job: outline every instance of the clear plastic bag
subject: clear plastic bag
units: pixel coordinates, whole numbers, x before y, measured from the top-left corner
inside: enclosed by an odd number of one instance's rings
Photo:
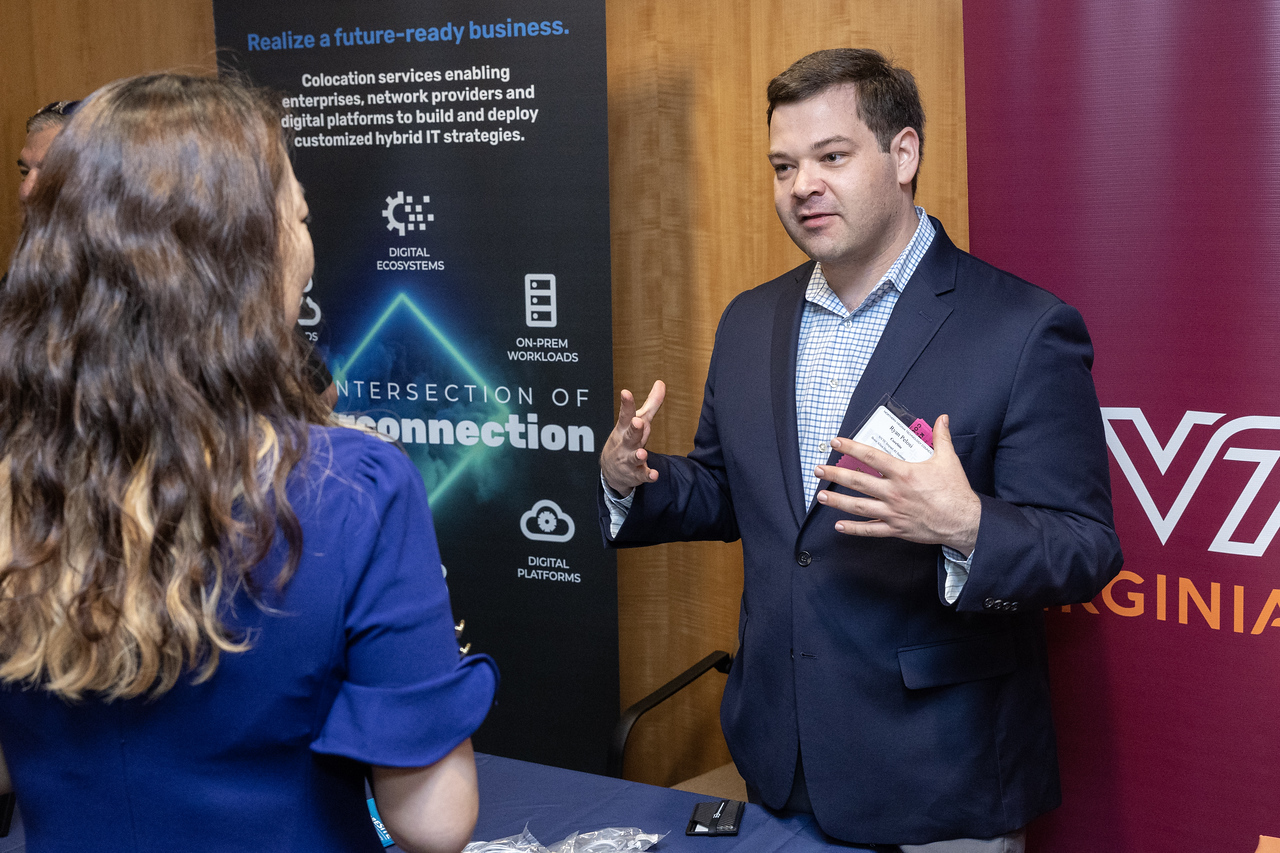
[[[527,823],[521,834],[491,841],[472,842],[464,847],[463,853],[547,853],[547,851],[529,831]]]
[[[463,853],[642,853],[664,838],[666,834],[645,833],[638,828],[632,827],[624,828],[612,827],[583,833],[575,832],[549,848],[543,846],[529,831],[527,825],[519,835],[491,841],[472,842],[464,848]]]
[[[608,828],[582,833],[574,833],[549,849],[549,853],[641,853],[661,840],[666,834],[643,833],[639,828]]]

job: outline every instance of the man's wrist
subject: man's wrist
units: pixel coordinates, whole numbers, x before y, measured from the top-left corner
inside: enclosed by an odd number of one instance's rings
[[[976,546],[981,517],[981,501],[975,492],[971,500],[966,502],[958,532],[941,544],[964,556],[966,560],[971,556]]]
[[[634,490],[634,487],[629,487],[624,490],[615,488],[609,481],[602,471],[602,483],[610,495],[616,499],[622,500],[628,498]]]

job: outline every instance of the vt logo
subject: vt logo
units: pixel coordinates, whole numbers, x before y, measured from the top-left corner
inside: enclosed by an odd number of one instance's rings
[[[1130,455],[1113,426],[1113,422],[1131,420],[1161,474],[1166,473],[1193,428],[1218,424],[1225,414],[1187,410],[1165,446],[1160,444],[1141,409],[1125,407],[1102,407],[1107,443],[1155,530],[1162,544],[1166,543],[1219,452],[1238,433],[1253,430],[1280,430],[1280,417],[1248,416],[1237,418],[1220,425],[1205,447],[1167,513],[1161,514]],[[1224,460],[1256,463],[1254,471],[1217,533],[1208,551],[1247,556],[1262,556],[1280,529],[1280,504],[1274,509],[1254,542],[1236,542],[1232,537],[1280,458],[1280,451],[1230,446],[1223,455]]]

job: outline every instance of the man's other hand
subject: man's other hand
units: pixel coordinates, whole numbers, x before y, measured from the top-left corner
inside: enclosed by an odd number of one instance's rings
[[[602,475],[610,488],[623,497],[629,495],[636,486],[657,480],[658,472],[648,467],[646,462],[648,453],[645,447],[651,431],[651,424],[665,397],[665,384],[659,379],[654,384],[642,406],[637,410],[632,392],[622,389],[618,421],[605,443],[600,459]]]

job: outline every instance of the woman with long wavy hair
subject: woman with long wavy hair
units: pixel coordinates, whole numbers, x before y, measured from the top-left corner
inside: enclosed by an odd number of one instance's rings
[[[497,682],[488,657],[459,658],[422,480],[402,452],[361,431],[326,427],[324,410],[303,381],[302,361],[291,330],[313,263],[306,203],[287,156],[279,114],[265,97],[237,84],[207,78],[158,75],[110,83],[87,100],[50,147],[0,299],[0,783],[17,791],[30,850],[378,850],[362,787],[368,772],[384,823],[405,850],[457,851],[476,821],[476,780],[469,737],[486,715]]]

